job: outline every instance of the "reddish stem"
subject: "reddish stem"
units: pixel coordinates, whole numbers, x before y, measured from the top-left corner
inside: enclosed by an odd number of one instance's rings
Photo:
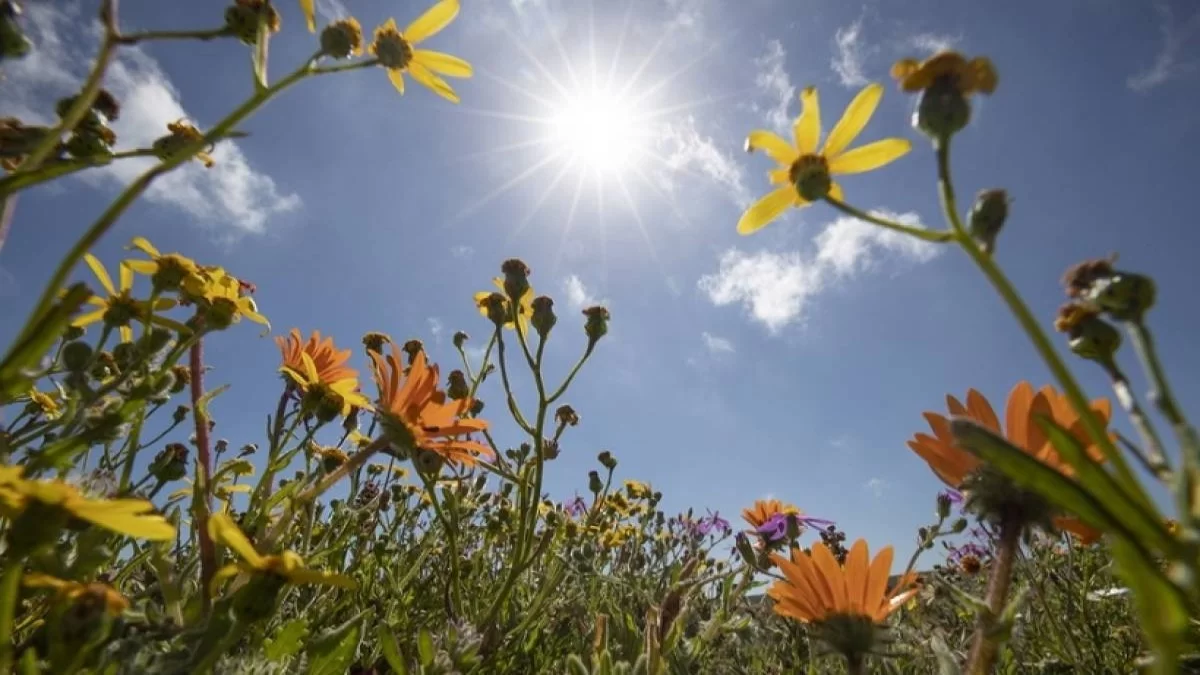
[[[1015,513],[1004,514],[999,527],[999,539],[987,590],[986,603],[991,616],[980,615],[977,624],[967,672],[971,675],[988,675],[992,670],[999,651],[1000,641],[990,634],[994,627],[993,622],[999,619],[1005,608],[1012,579],[1014,562],[1020,546],[1020,539],[1023,528],[1022,519]]]
[[[211,487],[212,465],[209,432],[209,419],[201,404],[204,395],[203,378],[203,357],[202,340],[198,338],[191,348],[189,361],[191,394],[197,446],[198,472],[197,480],[203,492],[203,498],[199,504],[194,504],[195,518],[200,551],[201,575],[201,590],[205,611],[211,608],[210,585],[215,574],[216,562],[215,548],[207,527],[209,515],[211,511]]]

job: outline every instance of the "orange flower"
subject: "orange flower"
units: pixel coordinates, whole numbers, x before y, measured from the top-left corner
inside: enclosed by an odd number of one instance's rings
[[[766,594],[775,601],[774,612],[807,623],[819,623],[838,615],[868,619],[879,624],[917,593],[915,572],[907,574],[888,592],[887,587],[893,556],[892,546],[884,547],[871,562],[867,543],[861,538],[852,545],[843,568],[823,543],[813,544],[811,554],[795,548],[790,561],[779,554],[770,556],[787,579],[773,582]]]
[[[755,501],[752,507],[742,510],[742,518],[754,528],[760,527],[774,516],[780,514],[790,514],[801,515],[802,511],[793,505],[784,503],[777,499],[761,499]]]
[[[1069,432],[1087,448],[1086,453],[1097,462],[1105,461],[1104,454],[1092,441],[1078,415],[1065,395],[1048,385],[1037,391],[1026,381],[1021,381],[1011,392],[1007,401],[1004,435],[1010,443],[1068,477],[1073,477],[1074,469],[1060,457],[1037,421],[1038,417],[1047,417]],[[948,417],[928,411],[924,415],[934,435],[919,433],[908,443],[909,447],[927,462],[936,475],[950,487],[958,489],[970,473],[979,468],[980,460],[958,445],[951,432]],[[968,418],[998,434],[1002,433],[997,415],[985,397],[973,389],[968,392],[966,406],[952,396],[947,396],[947,403],[951,416]],[[1074,533],[1084,544],[1094,541],[1100,533],[1072,517],[1060,517],[1055,520],[1056,527]],[[1111,415],[1111,405],[1105,398],[1092,401],[1090,406],[1106,427]]]
[[[476,464],[479,456],[494,458],[494,452],[485,444],[456,437],[487,429],[488,422],[478,419],[466,419],[462,417],[473,405],[472,399],[451,400],[438,388],[439,374],[437,365],[428,365],[424,351],[418,351],[406,373],[399,349],[393,342],[390,355],[385,356],[374,352],[369,353],[374,363],[374,377],[379,390],[379,411],[387,437],[402,450],[422,449],[437,453],[450,463],[470,466]]]
[[[341,396],[344,401],[342,415],[349,414],[351,406],[369,409],[370,405],[366,398],[358,391],[358,371],[345,365],[352,353],[349,349],[338,351],[330,337],[322,339],[319,331],[314,331],[306,343],[302,343],[301,332],[293,327],[287,338],[277,336],[276,341],[282,353],[281,372],[303,392],[307,392],[314,387],[321,386]]]

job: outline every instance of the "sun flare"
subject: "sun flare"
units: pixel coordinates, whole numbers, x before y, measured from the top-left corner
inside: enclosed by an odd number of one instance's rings
[[[640,119],[632,103],[615,93],[592,90],[572,94],[552,110],[549,123],[553,147],[571,161],[598,172],[616,172],[626,169],[646,151],[648,132],[646,123]]]

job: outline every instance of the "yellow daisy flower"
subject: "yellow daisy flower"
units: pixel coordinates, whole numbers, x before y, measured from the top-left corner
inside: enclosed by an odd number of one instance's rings
[[[130,602],[118,591],[105,583],[83,583],[61,579],[41,573],[28,573],[23,577],[22,582],[26,587],[35,588],[47,588],[55,590],[60,597],[73,602],[81,599],[94,602],[98,605],[102,604],[109,615],[114,617],[119,616],[130,606]]]
[[[892,67],[890,75],[897,80],[902,90],[909,92],[916,92],[930,88],[938,79],[949,78],[955,89],[965,96],[980,92],[986,94],[993,93],[998,83],[998,75],[991,61],[985,57],[978,57],[968,60],[963,55],[953,51],[942,51],[921,62],[911,58],[898,61]]]
[[[459,0],[441,0],[405,28],[403,32],[399,31],[395,19],[390,19],[375,30],[374,39],[368,50],[388,72],[389,79],[400,94],[404,93],[403,73],[407,72],[418,82],[443,97],[455,103],[460,101],[458,95],[439,75],[464,78],[471,77],[473,70],[469,63],[457,57],[429,50],[414,49],[415,45],[441,31],[457,16],[460,6]]]
[[[133,272],[149,276],[157,289],[164,290],[176,290],[189,278],[199,274],[200,268],[193,260],[178,253],[163,254],[146,239],[139,236],[132,240],[131,246],[147,254],[152,259],[148,260],[130,259],[121,263],[130,268]]]
[[[232,550],[241,558],[241,562],[232,563],[217,571],[213,584],[240,573],[277,575],[290,584],[315,584],[354,588],[357,583],[348,576],[305,568],[303,558],[294,552],[286,551],[280,555],[263,555],[258,552],[229,515],[225,513],[212,514],[208,521],[208,530],[211,538]]]
[[[142,499],[122,499],[108,500],[87,498],[73,486],[59,480],[45,481],[23,479],[21,467],[0,466],[0,514],[13,520],[31,508],[37,508],[40,516],[45,511],[55,512],[89,522],[117,533],[136,538],[156,541],[174,539],[176,528],[161,515],[157,514],[152,503]]]
[[[911,148],[910,141],[899,138],[884,139],[850,150],[846,149],[867,124],[877,107],[884,88],[877,83],[868,85],[855,97],[825,140],[824,147],[818,149],[821,127],[818,95],[815,87],[808,87],[801,93],[802,111],[794,124],[794,142],[790,143],[771,131],[755,130],[748,135],[746,146],[748,151],[764,150],[779,166],[769,173],[771,183],[779,187],[749,207],[740,218],[737,231],[745,236],[757,231],[778,217],[790,207],[802,208],[821,198],[843,201],[842,187],[831,179],[832,175],[861,173],[879,168],[906,154]]]
[[[87,302],[97,308],[76,318],[71,322],[74,327],[84,327],[97,322],[103,321],[109,325],[117,327],[122,341],[129,342],[133,339],[132,323],[144,321],[148,315],[151,324],[167,327],[185,333],[188,329],[179,323],[151,313],[172,308],[176,304],[174,300],[163,298],[155,301],[152,310],[149,302],[132,298],[133,270],[124,264],[119,265],[119,287],[114,286],[112,279],[101,262],[93,254],[87,253],[83,257],[103,289],[107,293],[107,297],[93,295]]]
[[[34,389],[30,389],[28,394],[30,402],[36,405],[40,410],[42,415],[51,420],[56,419],[61,415],[62,407],[53,395],[44,393]]]
[[[235,323],[245,318],[270,328],[270,322],[259,313],[253,298],[243,294],[246,284],[219,267],[207,266],[201,268],[199,274],[186,278],[181,291],[187,299],[193,302],[204,302],[228,317],[230,323]]]

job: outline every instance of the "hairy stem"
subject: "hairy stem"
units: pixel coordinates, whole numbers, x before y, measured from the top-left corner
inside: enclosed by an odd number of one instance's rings
[[[968,675],[987,675],[991,672],[1000,648],[1000,641],[993,635],[995,622],[1003,613],[1011,584],[1015,559],[1019,550],[1023,524],[1018,514],[1006,513],[1000,523],[997,550],[988,584],[986,599],[987,612],[978,617],[967,670]]]

